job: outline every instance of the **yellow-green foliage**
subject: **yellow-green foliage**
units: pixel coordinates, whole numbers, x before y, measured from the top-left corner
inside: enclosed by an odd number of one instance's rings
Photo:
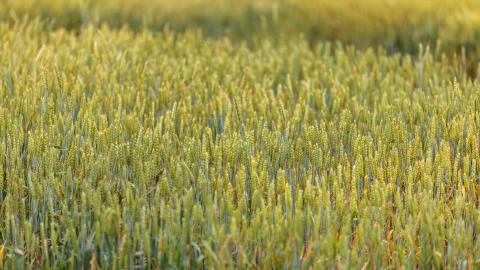
[[[0,18],[8,20],[17,20],[26,15],[30,17],[39,17],[53,21],[55,26],[76,29],[89,25],[106,23],[112,26],[127,25],[137,30],[147,25],[150,29],[163,29],[167,25],[173,29],[200,28],[208,35],[219,36],[226,34],[233,38],[248,38],[255,34],[274,37],[303,35],[310,41],[321,39],[334,39],[364,47],[381,45],[392,51],[415,51],[420,42],[435,45],[439,39],[448,50],[457,49],[464,45],[468,50],[476,52],[476,45],[480,39],[480,2],[475,0],[343,0],[336,1],[324,0],[163,0],[4,0],[0,2]]]
[[[388,54],[386,49],[359,51],[351,47],[321,42],[313,46],[304,38],[281,39],[259,38],[252,46],[226,38],[211,40],[196,30],[184,32],[96,28],[90,24],[74,32],[61,29],[53,30],[39,20],[0,23],[0,269],[68,269],[97,268],[110,269],[223,268],[298,269],[462,268],[471,269],[480,267],[479,214],[480,95],[478,81],[469,79],[466,73],[464,59],[446,57],[440,52],[421,46],[417,55]]]

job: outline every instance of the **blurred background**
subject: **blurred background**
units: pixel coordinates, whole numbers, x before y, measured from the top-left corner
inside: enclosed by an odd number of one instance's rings
[[[417,53],[420,43],[445,53],[450,56],[455,55],[463,58],[471,76],[475,76],[479,57],[477,45],[480,40],[480,1],[475,0],[299,0],[0,0],[0,20],[10,22],[38,19],[48,28],[63,28],[73,31],[78,31],[87,26],[119,28],[124,27],[137,31],[147,28],[156,32],[167,28],[173,31],[184,31],[188,29],[200,29],[206,37],[219,38],[228,37],[232,40],[253,43],[260,38],[269,38],[274,41],[300,35],[313,45],[319,41],[329,41],[355,45],[358,49],[383,47],[389,53]]]

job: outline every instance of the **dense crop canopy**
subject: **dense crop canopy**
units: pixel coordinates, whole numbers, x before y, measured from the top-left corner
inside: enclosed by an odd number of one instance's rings
[[[76,33],[63,30],[47,31],[40,21],[0,23],[0,268],[102,268],[106,269],[195,268],[363,268],[376,269],[389,267],[420,268],[478,268],[480,257],[479,228],[480,98],[478,82],[467,78],[464,61],[421,46],[417,55],[388,54],[383,49],[358,51],[354,48],[322,42],[313,46],[305,39],[278,40],[258,39],[253,46],[227,39],[208,39],[195,30],[180,34],[166,30],[157,32],[85,27]]]

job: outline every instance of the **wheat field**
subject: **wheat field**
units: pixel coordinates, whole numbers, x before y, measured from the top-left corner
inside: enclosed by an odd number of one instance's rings
[[[416,1],[379,0],[355,1],[246,1],[198,0],[194,1],[136,0],[108,1],[0,0],[0,145],[0,269],[480,269],[480,209],[480,87],[476,75],[480,17],[480,5],[475,1],[460,0]]]

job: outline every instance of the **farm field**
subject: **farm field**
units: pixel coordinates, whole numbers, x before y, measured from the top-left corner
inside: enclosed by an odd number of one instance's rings
[[[301,0],[295,1],[155,0],[151,1],[129,0],[116,1],[0,0],[0,269],[424,269],[480,269],[480,89],[477,74],[479,59],[477,48],[480,41],[480,5],[477,1],[351,0],[325,1]]]

